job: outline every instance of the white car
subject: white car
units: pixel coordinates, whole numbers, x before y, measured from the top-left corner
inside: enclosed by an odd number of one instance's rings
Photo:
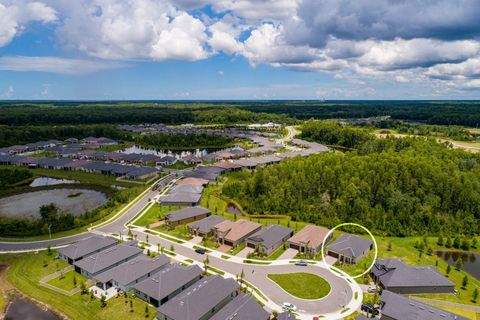
[[[297,307],[291,303],[285,302],[284,302],[282,306],[283,309],[287,311],[296,311],[297,309]]]

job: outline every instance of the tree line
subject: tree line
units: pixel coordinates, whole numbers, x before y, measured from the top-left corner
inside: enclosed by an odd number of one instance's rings
[[[378,233],[393,236],[403,236],[433,234],[453,235],[458,234],[472,235],[480,233],[480,155],[447,148],[433,139],[417,138],[391,138],[381,139],[372,137],[360,143],[365,132],[359,129],[358,134],[360,138],[346,139],[357,150],[344,153],[326,153],[303,158],[299,157],[255,171],[233,174],[223,188],[225,194],[241,203],[247,211],[260,214],[291,214],[292,218],[332,227],[342,222],[357,222]],[[314,140],[325,143],[325,137],[331,137],[331,133],[309,135]],[[351,131],[339,130],[340,140],[351,136]],[[318,129],[323,132],[326,127],[322,124]],[[332,131],[339,129],[328,123]]]
[[[33,177],[33,175],[29,170],[21,168],[0,168],[0,190],[3,190],[11,188],[15,184]]]

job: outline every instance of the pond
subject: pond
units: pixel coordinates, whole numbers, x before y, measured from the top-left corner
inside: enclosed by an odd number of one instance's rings
[[[54,189],[28,192],[2,198],[0,198],[0,214],[13,218],[40,218],[39,210],[42,205],[46,205],[53,203],[62,211],[69,212],[75,215],[80,215],[83,213],[97,208],[104,204],[108,199],[104,193],[89,189],[83,189],[75,188],[73,189],[63,188]]]
[[[238,209],[235,205],[231,204],[228,204],[227,209],[226,211],[230,213],[235,215],[239,215],[241,216],[242,214],[239,208]]]
[[[31,182],[29,186],[32,187],[46,186],[50,185],[67,184],[78,183],[78,181],[74,180],[61,179],[46,177],[40,177],[35,179]]]
[[[8,308],[5,319],[8,320],[55,320],[62,319],[54,313],[50,311],[46,311],[41,308],[34,303],[24,298],[20,298],[13,301]]]
[[[183,157],[189,155],[193,155],[199,157],[204,156],[211,152],[221,150],[221,148],[215,149],[204,149],[182,150],[175,151],[169,150],[158,150],[150,148],[146,148],[139,146],[135,145],[128,148],[118,151],[127,154],[137,153],[135,154],[152,154],[161,157],[168,155],[174,156],[178,158]]]
[[[451,265],[455,267],[456,262],[460,257],[463,261],[463,265],[462,269],[476,278],[480,280],[480,254],[476,253],[457,251],[435,251],[436,255]]]

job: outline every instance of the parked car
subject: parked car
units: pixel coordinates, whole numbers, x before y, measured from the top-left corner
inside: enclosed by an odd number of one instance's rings
[[[363,311],[373,315],[377,315],[379,313],[378,309],[374,307],[374,306],[370,304],[364,303],[363,305],[362,303],[361,310]]]
[[[202,255],[206,253],[206,251],[204,249],[198,248],[194,250],[196,251],[195,252],[199,254],[203,254]]]
[[[303,260],[300,260],[295,262],[295,266],[307,266],[308,264],[307,262]]]
[[[282,306],[283,309],[287,311],[296,311],[297,309],[297,307],[291,303],[285,302],[284,302]]]
[[[370,287],[367,289],[368,293],[377,293],[380,291],[376,288],[374,287]]]

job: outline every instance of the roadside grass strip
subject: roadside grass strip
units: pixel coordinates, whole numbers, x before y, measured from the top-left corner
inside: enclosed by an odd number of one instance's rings
[[[242,261],[245,263],[250,264],[266,265],[270,265],[271,263],[272,262],[256,261],[247,259]]]
[[[330,284],[324,279],[317,275],[302,272],[302,273],[274,274],[269,274],[268,278],[274,282],[288,293],[298,298],[305,299],[319,299],[328,295],[331,290]]]

